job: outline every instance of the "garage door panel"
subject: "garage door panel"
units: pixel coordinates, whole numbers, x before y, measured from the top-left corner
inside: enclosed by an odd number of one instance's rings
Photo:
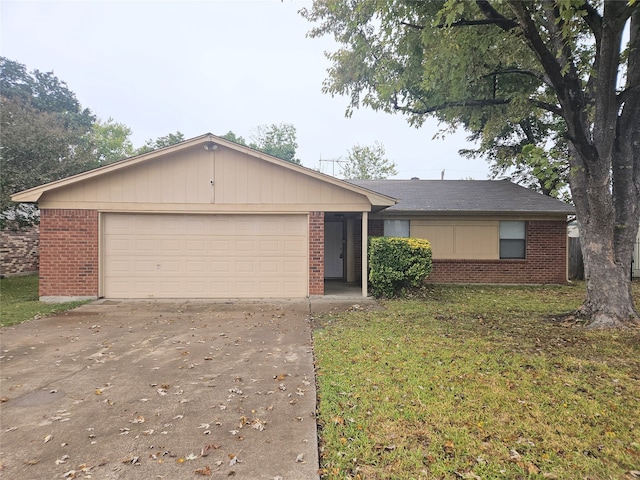
[[[103,229],[103,293],[106,297],[139,298],[205,298],[307,296],[307,216],[231,215],[206,216],[186,215],[105,214]]]
[[[283,263],[284,267],[284,272],[288,274],[303,274],[306,269],[306,262],[301,259],[296,260],[292,258],[291,260],[287,260]]]
[[[306,254],[306,243],[299,240],[285,240],[283,243],[283,250],[292,254],[294,253],[299,254]]]

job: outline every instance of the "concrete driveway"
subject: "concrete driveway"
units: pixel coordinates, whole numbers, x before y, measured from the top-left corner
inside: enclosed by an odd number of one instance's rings
[[[317,312],[347,308],[363,300],[325,299],[312,300],[234,303],[197,301],[99,301],[59,315],[31,321],[1,330],[0,375],[0,477],[10,479],[114,478],[167,479],[199,478],[302,479],[318,478],[318,457],[315,416],[316,399],[310,325],[310,309],[317,304]]]

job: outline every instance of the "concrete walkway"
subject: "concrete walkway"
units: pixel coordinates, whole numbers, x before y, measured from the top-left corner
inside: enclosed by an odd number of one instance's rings
[[[0,477],[10,479],[60,478],[145,479],[220,478],[230,476],[246,479],[317,479],[318,455],[315,415],[316,399],[310,317],[329,311],[341,311],[373,302],[361,297],[318,297],[313,299],[268,301],[124,301],[100,300],[68,312],[0,330]]]

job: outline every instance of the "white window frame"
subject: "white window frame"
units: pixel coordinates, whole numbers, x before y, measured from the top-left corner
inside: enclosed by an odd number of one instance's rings
[[[526,259],[526,235],[527,227],[525,221],[500,221],[499,232],[499,253],[500,259]],[[517,244],[521,250],[521,254],[516,255],[511,252]]]

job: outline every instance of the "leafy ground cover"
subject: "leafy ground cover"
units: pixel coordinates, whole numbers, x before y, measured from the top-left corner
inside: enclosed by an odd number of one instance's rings
[[[11,277],[0,279],[0,326],[6,326],[20,323],[33,318],[71,309],[87,302],[72,302],[57,304],[49,304],[40,302],[38,295],[38,275],[25,276]]]
[[[420,298],[384,302],[384,310],[352,312],[320,318],[313,333],[317,367],[321,476],[333,479],[453,479],[534,478],[581,479],[640,478],[640,330],[616,331],[586,331],[578,321],[564,315],[579,306],[584,294],[584,285],[561,287],[511,287],[455,286],[429,287]],[[634,297],[640,301],[640,283],[634,283]]]

